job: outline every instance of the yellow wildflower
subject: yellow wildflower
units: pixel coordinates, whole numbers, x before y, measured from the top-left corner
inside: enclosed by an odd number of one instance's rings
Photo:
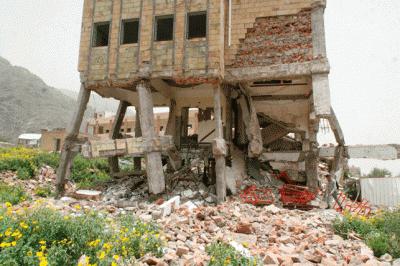
[[[33,256],[33,254],[31,250],[27,252],[27,254],[29,257]]]
[[[46,241],[45,240],[41,240],[40,239],[39,244],[44,245],[46,244]]]
[[[104,259],[106,254],[104,253],[106,252],[102,251],[101,252],[98,256],[98,257],[100,260]]]
[[[6,202],[5,204],[7,208],[13,207],[12,206],[12,204],[10,202]]]
[[[5,234],[6,237],[10,236],[12,233],[12,229],[11,228],[7,228],[7,229],[4,234]]]
[[[119,255],[115,255],[112,257],[116,260],[120,259],[119,258]]]
[[[20,222],[20,227],[24,229],[27,229],[29,226],[24,222]]]
[[[76,205],[74,205],[74,207],[76,210],[80,210],[81,208],[82,207],[78,204]]]
[[[43,252],[36,252],[36,256],[40,258],[43,257]]]
[[[111,266],[117,266],[117,263],[116,263],[113,261],[112,260]]]

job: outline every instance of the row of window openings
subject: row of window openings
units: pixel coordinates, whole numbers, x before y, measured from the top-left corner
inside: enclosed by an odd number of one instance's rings
[[[206,37],[207,17],[205,12],[188,13],[188,23],[186,31],[187,39],[200,38]],[[154,34],[155,34],[155,41],[166,41],[173,40],[174,22],[174,16],[161,16],[155,18],[156,25]],[[138,42],[139,34],[139,20],[122,20],[121,39],[121,44],[130,44]],[[110,22],[94,23],[93,44],[94,47],[108,46],[110,30]]]

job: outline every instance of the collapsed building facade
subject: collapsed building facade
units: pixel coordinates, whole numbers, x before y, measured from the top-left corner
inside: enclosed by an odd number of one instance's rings
[[[120,155],[143,153],[146,160],[146,170],[150,194],[162,193],[165,188],[165,179],[162,166],[162,153],[166,151],[175,168],[180,168],[179,150],[184,146],[187,135],[188,108],[199,108],[199,119],[213,121],[212,153],[215,160],[215,175],[218,202],[224,201],[226,194],[225,165],[235,163],[230,160],[233,148],[241,151],[243,159],[250,165],[265,161],[283,163],[304,174],[304,180],[312,190],[318,187],[318,148],[317,137],[320,119],[327,119],[334,132],[338,145],[334,150],[335,159],[333,171],[338,169],[344,157],[344,138],[330,103],[330,94],[328,76],[330,70],[325,47],[324,12],[326,4],[325,0],[279,0],[269,1],[247,0],[84,0],[84,6],[78,70],[81,76],[81,86],[78,104],[72,123],[69,127],[58,174],[58,188],[61,192],[73,157],[77,151],[76,144],[80,125],[91,92],[95,92],[104,97],[111,97],[121,101],[108,144],[99,144],[87,152],[94,156],[107,156],[114,167]],[[119,129],[128,106],[135,106],[141,126],[135,128],[135,138],[120,140]],[[165,136],[161,139],[154,131],[153,107],[169,107],[169,116]],[[137,138],[141,132],[142,138]]]

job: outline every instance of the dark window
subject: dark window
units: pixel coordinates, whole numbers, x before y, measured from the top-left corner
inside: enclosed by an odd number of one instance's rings
[[[207,17],[206,12],[197,12],[195,13],[189,13],[188,16],[187,37],[189,39],[206,37],[207,21]]]
[[[129,134],[131,132],[131,128],[128,128],[127,131]]]
[[[120,132],[124,132],[124,129],[120,129]]]
[[[107,130],[106,129],[106,133],[109,133],[111,131]]]
[[[98,134],[103,134],[104,133],[104,129],[103,126],[99,126],[98,130]]]
[[[109,33],[110,23],[108,22],[103,22],[101,23],[96,23],[94,24],[93,41],[93,46],[95,47],[108,46],[109,38]]]
[[[139,29],[139,21],[137,20],[123,20],[122,23],[122,34],[121,43],[124,44],[138,43]]]
[[[174,21],[174,17],[172,16],[164,16],[160,17],[156,17],[156,23],[155,40],[158,41],[164,41],[173,40]]]

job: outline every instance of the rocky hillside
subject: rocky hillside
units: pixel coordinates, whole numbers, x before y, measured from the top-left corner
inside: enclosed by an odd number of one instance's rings
[[[24,133],[40,133],[40,130],[44,128],[51,129],[59,127],[66,127],[71,118],[76,101],[62,93],[58,90],[45,84],[41,79],[26,69],[17,66],[13,66],[6,60],[0,57],[0,140],[12,142],[16,141],[19,134]]]

